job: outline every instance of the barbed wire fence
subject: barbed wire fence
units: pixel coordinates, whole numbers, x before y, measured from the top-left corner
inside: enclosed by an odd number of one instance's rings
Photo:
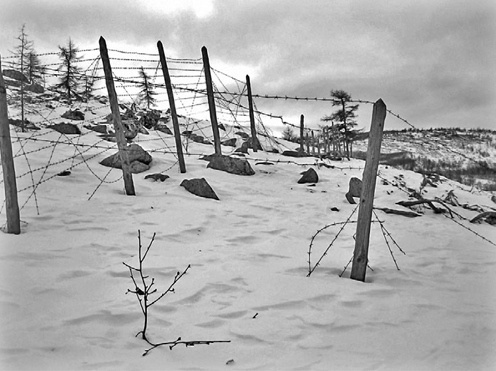
[[[62,173],[84,165],[98,182],[88,199],[93,197],[103,184],[114,184],[122,178],[121,174],[110,178],[113,168],[107,169],[95,165],[94,159],[100,159],[109,151],[118,149],[116,144],[100,138],[96,139],[93,130],[84,130],[76,137],[61,134],[52,130],[42,130],[25,132],[15,131],[13,143],[17,151],[13,158],[25,161],[28,170],[16,176],[21,185],[18,194],[26,194],[21,210],[33,199],[37,213],[40,214],[37,192],[40,185],[56,178]],[[209,111],[202,58],[179,59],[167,57],[177,108],[185,130],[199,132],[207,139],[210,135]],[[146,71],[151,77],[151,86],[156,92],[156,108],[162,111],[169,105],[158,54],[109,49],[112,68],[120,103],[124,105],[141,105],[138,98],[142,79],[138,71]],[[214,93],[218,118],[224,128],[221,139],[228,139],[237,133],[250,134],[250,123],[245,82],[212,67]],[[77,75],[79,80],[92,85],[91,94],[100,103],[97,107],[88,100],[76,100],[70,108],[92,113],[89,118],[77,123],[83,128],[106,121],[110,113],[110,106],[106,97],[103,69],[100,62],[99,48],[78,51],[85,56],[76,61],[79,68]],[[26,106],[26,113],[34,125],[44,129],[63,121],[62,113],[69,108],[63,99],[54,100],[48,93],[44,98]],[[264,123],[263,118],[278,119],[285,125],[300,129],[299,125],[288,122],[283,116],[258,110],[256,103],[254,107],[257,134],[262,136],[275,148],[288,148],[286,144],[278,140]],[[147,149],[151,152],[173,154],[175,159],[162,173],[177,166],[177,151],[174,144],[167,140],[167,135],[155,130],[155,137],[151,139],[139,133],[134,142],[152,145]],[[45,88],[61,77],[59,52],[36,54],[47,62],[41,65],[44,71],[43,84]],[[253,94],[253,99],[335,103],[337,99],[329,98]],[[20,119],[12,88],[8,97],[13,104],[11,119]],[[388,109],[388,113],[413,129],[418,129],[403,117]],[[15,67],[14,57],[1,57],[4,68]],[[66,156],[56,150],[67,145],[74,149],[71,156]],[[189,155],[202,155],[188,151],[189,136],[182,136],[182,144]],[[372,105],[373,101],[358,99],[349,102]],[[386,233],[392,239],[391,235],[381,222],[381,229],[386,240]],[[304,127],[305,132],[315,131],[320,132],[319,128]],[[481,235],[456,220],[459,225],[480,236]],[[344,228],[347,223],[355,222],[349,219],[338,223]],[[39,162],[39,158],[49,158],[44,164]],[[310,273],[320,264],[321,258]],[[339,169],[352,168],[332,166]],[[49,153],[41,157],[40,152]],[[0,210],[3,211],[5,200]],[[42,110],[40,103],[45,105]],[[299,165],[303,164],[287,161]]]

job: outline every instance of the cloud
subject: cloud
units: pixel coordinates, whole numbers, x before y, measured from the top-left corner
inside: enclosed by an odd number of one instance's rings
[[[84,47],[97,47],[100,34],[105,37],[109,46],[123,45],[129,50],[155,52],[157,39],[162,41],[167,52],[183,58],[199,57],[201,46],[207,45],[212,65],[228,69],[240,79],[250,73],[254,91],[263,94],[272,94],[328,97],[331,89],[345,89],[355,98],[375,100],[381,96],[390,108],[405,116],[418,126],[459,125],[471,120],[490,128],[495,115],[496,57],[496,3],[491,0],[466,1],[460,0],[404,0],[400,2],[349,0],[314,0],[310,2],[282,0],[178,1],[171,2],[119,0],[88,0],[80,2],[55,0],[4,0],[0,17],[3,31],[0,37],[0,52],[5,55],[14,44],[20,26],[25,23],[29,34],[38,48],[53,51],[70,37]],[[281,114],[307,111],[315,122],[332,108],[325,105],[283,104],[279,101],[262,101],[258,105]],[[359,122],[367,126],[368,114],[360,114]]]

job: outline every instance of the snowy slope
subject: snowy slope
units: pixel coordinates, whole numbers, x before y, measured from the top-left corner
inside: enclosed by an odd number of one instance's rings
[[[212,153],[212,146],[189,142],[190,155],[186,157],[187,174],[179,174],[175,156],[163,148],[174,148],[173,137],[155,132],[137,137],[137,142],[154,155],[151,171],[133,176],[137,195],[125,197],[118,169],[111,172],[97,162],[116,150],[80,125],[84,135],[67,138],[47,128],[36,132],[34,139],[24,142],[30,165],[22,155],[15,158],[18,177],[34,168],[34,182],[45,179],[30,198],[32,187],[20,192],[21,214],[23,233],[17,236],[0,233],[1,310],[0,365],[2,370],[134,370],[138,369],[335,370],[490,370],[496,366],[493,350],[496,346],[496,228],[488,224],[470,224],[467,220],[455,219],[458,223],[425,207],[417,209],[424,215],[412,219],[377,211],[377,215],[406,255],[389,242],[400,271],[395,266],[378,223],[373,223],[366,284],[349,279],[350,266],[341,278],[339,275],[352,257],[356,224],[347,225],[313,274],[307,278],[309,241],[322,226],[345,221],[355,208],[344,199],[350,177],[361,177],[364,161],[325,162],[335,168],[316,166],[313,158],[290,158],[268,152],[249,153],[248,160],[257,174],[246,178],[206,168],[199,155]],[[150,346],[134,335],[142,329],[143,319],[136,297],[125,292],[133,288],[128,269],[122,263],[137,265],[138,229],[146,246],[155,232],[156,239],[145,262],[146,273],[155,278],[158,291],[166,290],[176,274],[191,263],[191,270],[176,284],[175,291],[150,308],[149,336],[153,341],[194,340],[230,340],[230,343],[154,349],[144,358],[141,353]],[[392,183],[419,189],[422,175],[381,166],[378,184],[374,206],[401,209],[396,203],[409,197]],[[426,186],[426,198],[443,197],[452,189],[461,204],[478,205],[487,210],[494,206],[488,192],[470,193],[467,187],[445,179],[437,188]],[[221,200],[200,199],[180,187],[181,180],[205,177]],[[311,261],[314,265],[341,228],[339,224],[320,233],[313,245]],[[313,166],[321,180],[314,186],[296,184],[301,172]],[[144,180],[144,174],[165,171],[171,177],[163,183]],[[454,210],[470,220],[477,212],[453,206]],[[19,189],[31,187],[31,175],[19,178]],[[60,177],[55,174],[74,165],[69,176]],[[257,165],[258,160],[271,160],[275,165]],[[13,138],[34,135],[12,131]],[[94,118],[106,113],[94,107]],[[19,144],[14,142],[14,153],[22,153]],[[225,154],[234,148],[222,146]]]

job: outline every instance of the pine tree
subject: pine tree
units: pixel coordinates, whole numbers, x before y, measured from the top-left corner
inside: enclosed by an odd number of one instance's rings
[[[337,129],[342,133],[345,146],[346,154],[348,158],[351,156],[350,144],[357,133],[353,129],[357,124],[355,111],[358,109],[359,105],[348,105],[352,100],[351,96],[343,90],[331,90],[330,96],[335,99],[332,104],[332,106],[340,106],[339,110],[327,116],[324,116],[321,120],[325,122],[332,121],[340,122]]]
[[[293,142],[297,139],[292,128],[290,126],[286,126],[282,133],[282,139]]]
[[[41,80],[44,73],[44,69],[41,65],[41,62],[34,49],[32,49],[28,54],[26,70],[26,74],[31,84],[39,82]]]
[[[14,67],[27,79],[26,73],[29,62],[29,55],[33,50],[33,42],[28,39],[28,36],[25,31],[25,25],[24,23],[20,30],[20,33],[17,39],[19,43],[12,52],[15,58]],[[25,82],[24,79],[21,79],[20,95],[21,97],[21,129],[24,133],[25,129],[25,121],[24,98],[24,86]]]
[[[148,110],[157,103],[155,97],[157,93],[153,89],[153,87],[150,80],[151,80],[144,70],[145,69],[141,66],[139,73],[141,80],[138,85],[141,89],[138,94],[138,98],[141,102],[145,102]]]
[[[77,96],[77,89],[79,85],[80,73],[80,68],[77,66],[77,62],[82,58],[78,56],[79,50],[74,44],[70,38],[69,38],[67,46],[59,46],[59,56],[62,60],[62,64],[60,66],[58,70],[64,72],[60,80],[60,83],[56,85],[56,89],[63,89],[67,94],[67,98],[70,106],[71,103],[72,95]]]

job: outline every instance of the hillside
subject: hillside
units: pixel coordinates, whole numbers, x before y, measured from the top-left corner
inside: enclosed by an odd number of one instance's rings
[[[442,177],[425,186],[420,173],[381,165],[374,203],[376,208],[370,241],[369,268],[365,284],[349,279],[357,217],[356,206],[345,199],[351,177],[361,177],[364,160],[336,161],[305,157],[289,158],[277,153],[295,144],[261,135],[264,151],[236,153],[246,140],[246,127],[225,125],[221,140],[234,142],[234,146],[222,145],[222,153],[246,160],[256,174],[244,177],[209,168],[202,157],[212,153],[210,122],[180,117],[187,172],[179,173],[173,136],[162,127],[138,132],[130,141],[143,147],[153,158],[149,170],[133,175],[137,196],[124,196],[121,171],[100,165],[101,160],[117,151],[108,121],[109,109],[105,96],[70,106],[51,92],[32,96],[25,109],[32,126],[25,132],[11,125],[21,211],[22,233],[18,236],[0,233],[0,292],[0,368],[7,370],[134,370],[141,369],[252,370],[401,370],[491,370],[496,363],[493,350],[496,346],[496,231],[495,226],[485,221],[469,222],[482,211],[496,210],[490,194]],[[153,342],[192,341],[191,346],[159,347],[142,356],[150,346],[136,334],[143,328],[143,316],[129,271],[123,263],[138,266],[138,230],[143,247],[151,246],[143,267],[158,293],[165,292],[176,276],[190,267],[171,292],[150,308],[148,335]],[[185,179],[206,179],[220,200],[199,198],[180,186]],[[409,200],[412,189],[430,199],[444,202],[443,213],[436,213],[427,204],[405,208],[396,203]],[[302,172],[311,167],[318,173],[318,183],[298,184]],[[52,125],[65,122],[76,126],[81,134],[60,134]],[[8,113],[18,120],[20,108],[12,92]],[[414,219],[387,213],[387,208],[417,213]],[[67,111],[84,113],[84,120],[63,118]],[[147,174],[169,175],[163,182],[144,178]],[[171,128],[167,112],[160,112],[160,124]],[[121,106],[121,115],[130,115],[128,106]],[[194,341],[230,341],[204,345]],[[146,116],[145,111],[133,114],[133,118]]]
[[[490,191],[496,191],[496,131],[477,129],[443,128],[419,130],[385,131],[381,151],[383,155],[383,163],[423,173],[437,173],[471,186]],[[366,135],[362,135],[361,140],[354,142],[355,157],[364,159],[367,145]]]

